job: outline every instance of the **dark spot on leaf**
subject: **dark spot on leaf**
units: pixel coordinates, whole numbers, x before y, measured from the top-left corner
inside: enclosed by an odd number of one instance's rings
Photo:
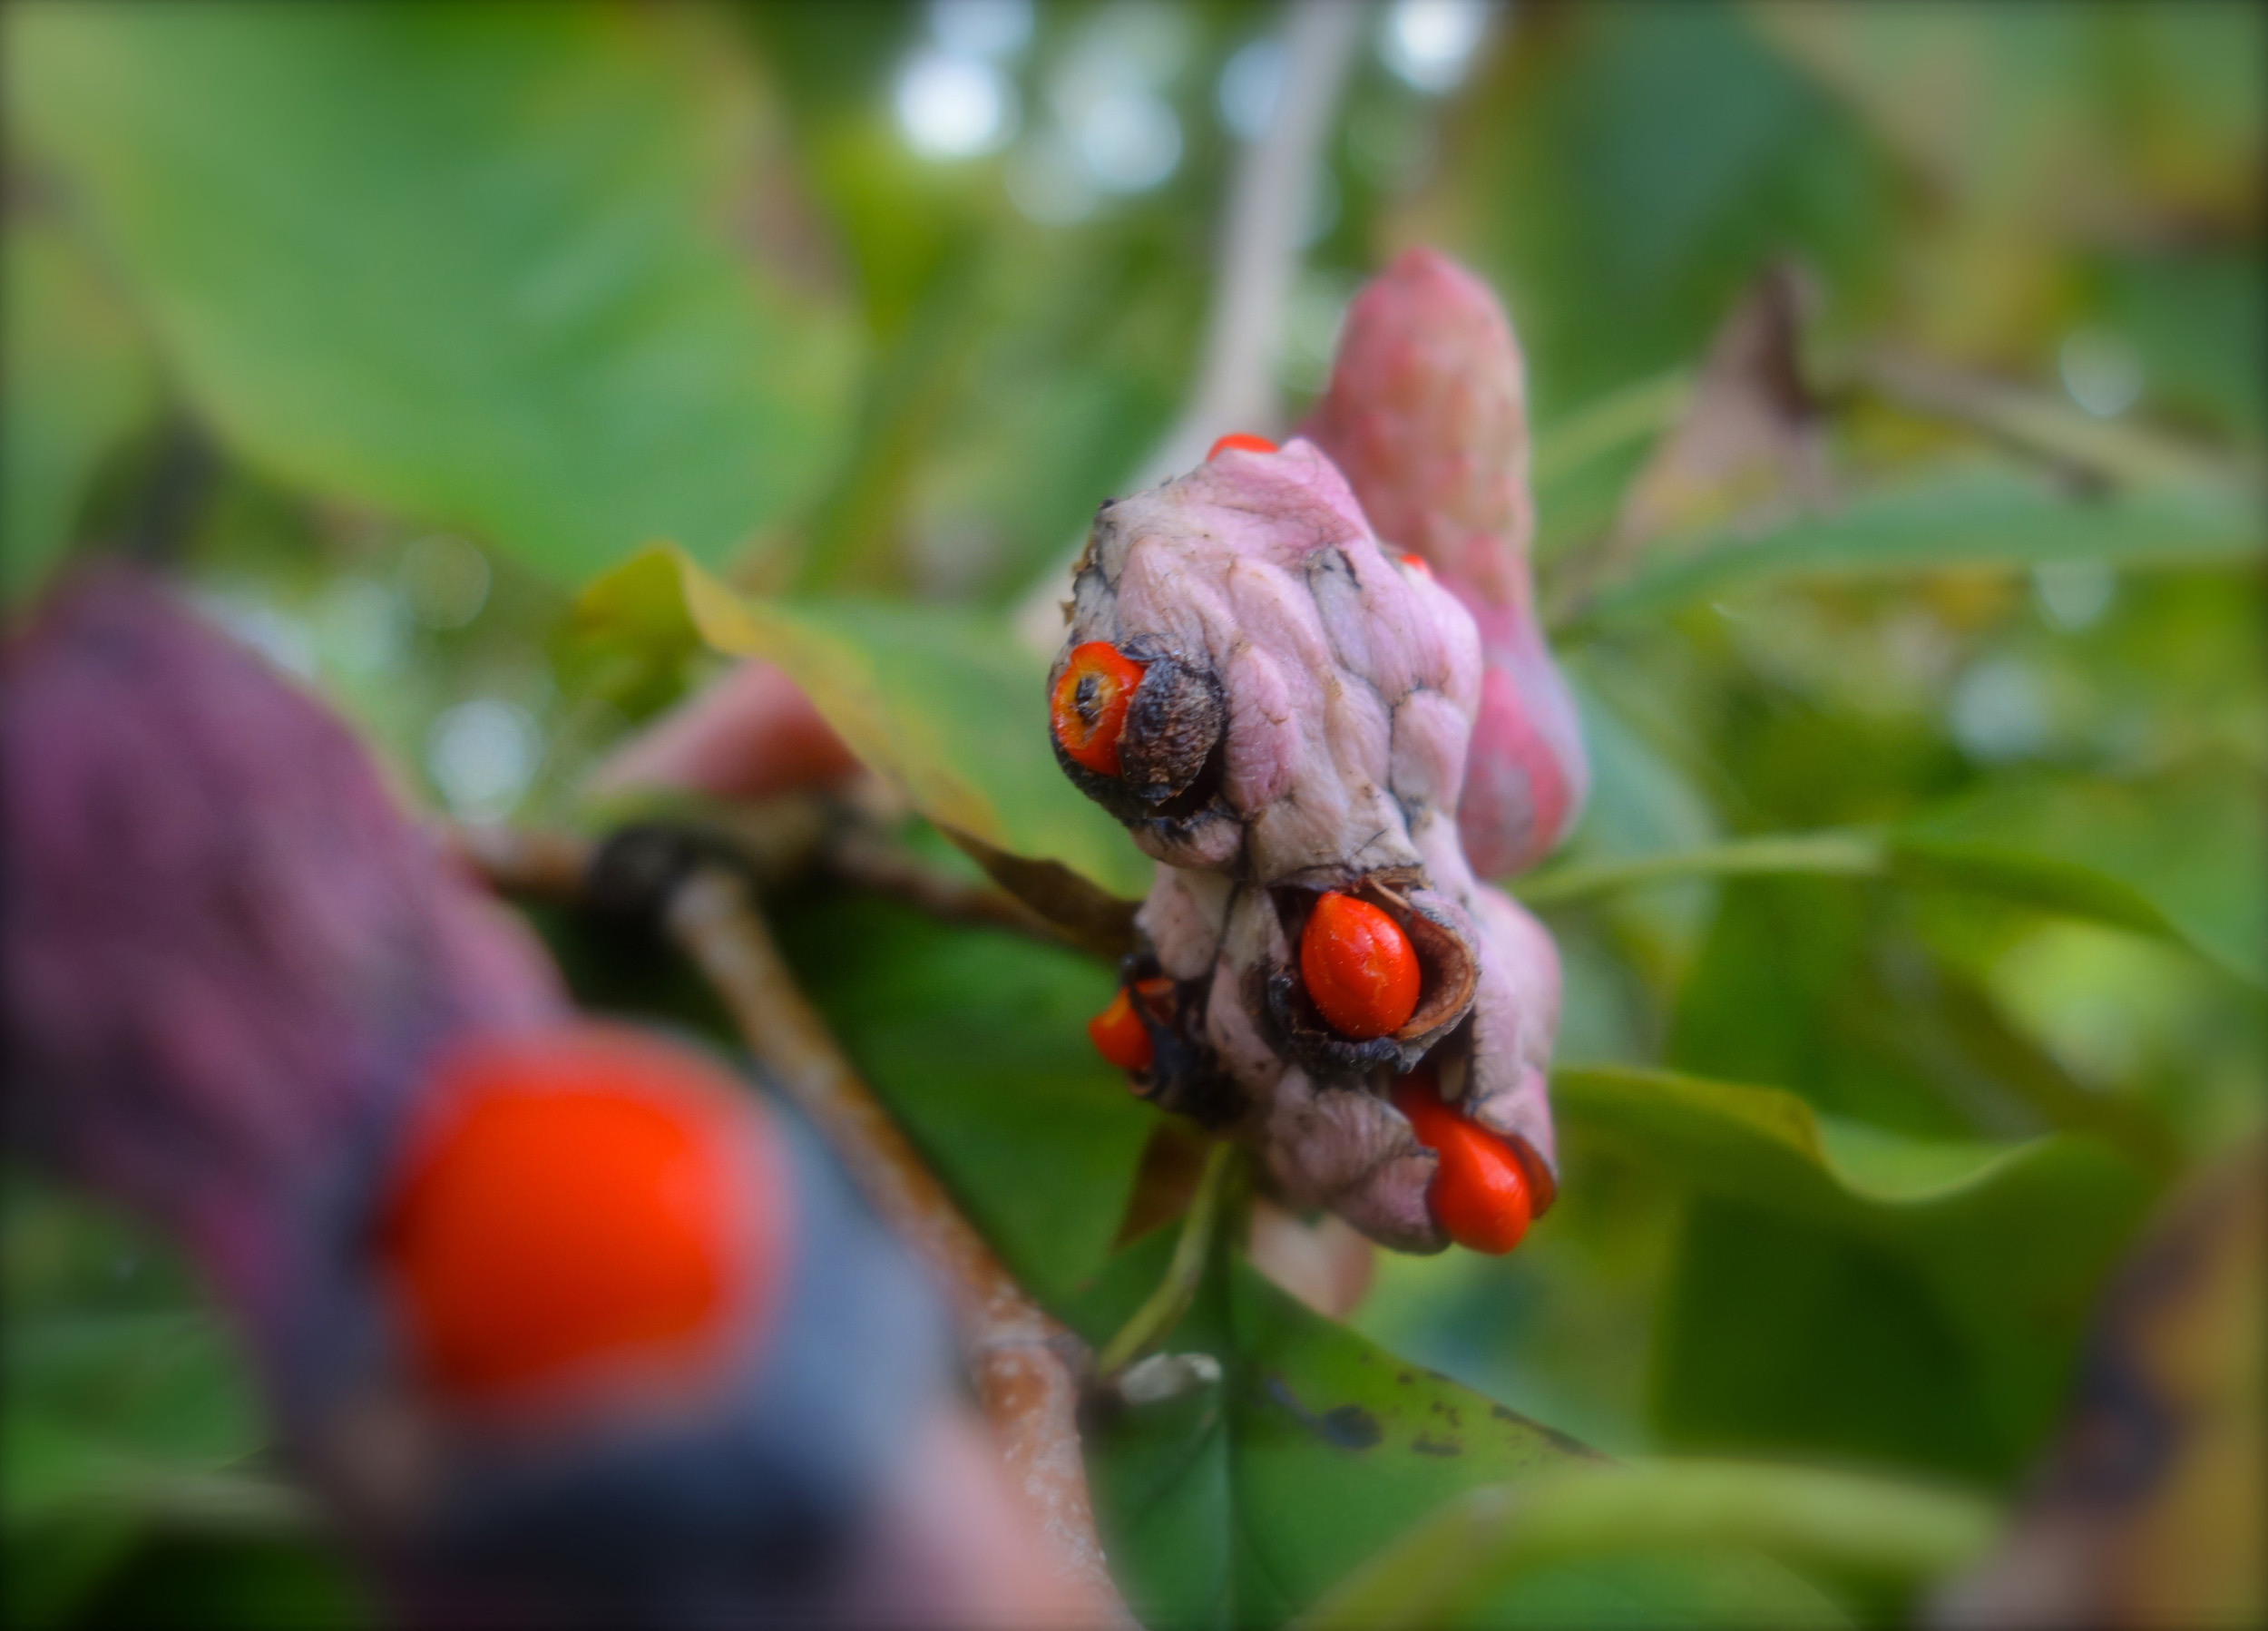
[[[1371,1449],[1380,1442],[1383,1433],[1375,1416],[1364,1408],[1351,1404],[1340,1406],[1318,1414],[1305,1408],[1280,1374],[1270,1372],[1265,1385],[1269,1395],[1324,1441],[1337,1447],[1356,1450]]]
[[[1557,1449],[1570,1455],[1594,1460],[1609,1460],[1602,1452],[1563,1432],[1518,1412],[1500,1403],[1491,1402],[1491,1413],[1493,1418],[1528,1430],[1540,1435]]]
[[[1464,1447],[1461,1441],[1435,1441],[1430,1435],[1421,1434],[1412,1443],[1411,1449],[1418,1454],[1440,1457],[1449,1457],[1462,1454]]]
[[[1330,1442],[1350,1448],[1365,1449],[1379,1443],[1383,1433],[1376,1418],[1368,1411],[1354,1405],[1344,1405],[1328,1411],[1321,1418],[1318,1430]]]

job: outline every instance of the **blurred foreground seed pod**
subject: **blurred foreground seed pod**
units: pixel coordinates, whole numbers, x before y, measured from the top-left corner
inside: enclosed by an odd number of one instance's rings
[[[282,1442],[410,1617],[439,1623],[704,1625],[748,1620],[977,1624],[1056,1607],[953,1391],[942,1313],[910,1260],[863,1210],[824,1154],[697,1049],[573,1018],[542,948],[394,807],[365,752],[332,717],[143,580],[113,571],[64,586],[6,650],[0,719],[12,1138],[182,1234],[251,1340]]]

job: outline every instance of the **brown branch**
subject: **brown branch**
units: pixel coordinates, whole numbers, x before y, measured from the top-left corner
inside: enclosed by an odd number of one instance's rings
[[[1125,1622],[1131,1623],[1105,1569],[1089,1499],[1077,1426],[1081,1345],[1029,1297],[962,1214],[873,1093],[859,1080],[795,982],[741,878],[721,867],[703,867],[677,884],[664,911],[667,929],[718,990],[756,1058],[826,1137],[879,1213],[924,1256],[950,1290],[982,1407],[996,1433],[1012,1482],[1061,1561]]]
[[[2256,479],[2259,473],[2223,452],[2143,425],[2096,418],[2042,392],[1892,347],[1874,347],[1859,355],[1852,370],[1852,383],[1913,414],[1971,425],[2015,449],[2114,482]]]
[[[867,828],[846,826],[830,838],[818,853],[821,864],[841,881],[895,898],[940,921],[1006,929],[1058,947],[1070,943],[1064,933],[1007,891],[991,884],[964,881]]]
[[[924,1257],[951,1294],[966,1361],[1014,1489],[1065,1572],[1120,1625],[1134,1624],[1107,1572],[1087,1489],[1076,1418],[1087,1354],[1077,1338],[1041,1310],[1006,1270],[840,1051],[785,962],[743,878],[729,864],[699,864],[670,886],[661,913],[666,930],[714,986],[757,1061],[816,1126],[883,1218]],[[444,841],[505,892],[565,899],[582,893],[597,847],[582,839],[502,827],[446,828]],[[933,893],[940,883],[978,896],[992,893],[933,874],[912,881],[901,871],[898,884]],[[885,858],[854,852],[852,865],[882,874]],[[979,908],[980,921],[994,921],[989,908]]]
[[[582,894],[594,847],[588,840],[566,834],[531,831],[504,825],[442,824],[435,829],[442,847],[501,893],[552,900],[573,900]]]
[[[864,823],[835,813],[807,835],[791,817],[807,813],[798,806],[761,831],[751,821],[692,823],[720,849],[731,852],[767,887],[814,864],[843,883],[896,899],[941,922],[1008,930],[1049,945],[1075,947],[1115,959],[1124,948],[1112,942],[1097,951],[1094,935],[1061,927],[998,884],[963,879],[925,860]],[[499,889],[519,895],[568,902],[581,896],[594,845],[579,836],[494,825],[443,825],[438,829],[444,846]]]

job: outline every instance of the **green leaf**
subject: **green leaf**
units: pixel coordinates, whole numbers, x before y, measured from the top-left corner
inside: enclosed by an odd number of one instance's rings
[[[1054,760],[1048,733],[1044,661],[1028,652],[999,620],[967,612],[849,601],[781,601],[741,599],[677,552],[659,548],[642,554],[590,588],[579,613],[586,630],[633,630],[649,649],[670,649],[670,631],[734,656],[763,658],[783,669],[807,694],[829,724],[866,765],[902,786],[918,811],[937,825],[1014,857],[1059,863],[1111,895],[1131,900],[1146,893],[1152,869],[1116,822],[1074,789]]]
[[[1810,1469],[1732,1463],[1656,1462],[1630,1467],[1573,1465],[1518,1484],[1476,1489],[1437,1511],[1371,1561],[1299,1622],[1302,1626],[1427,1626],[1463,1621],[1494,1589],[1553,1563],[1644,1546],[1747,1547],[1871,1574],[1927,1581],[1976,1559],[1998,1527],[1994,1509],[1973,1497],[1939,1488]]]
[[[2165,1206],[2105,1291],[2081,1375],[2050,1453],[1991,1560],[1963,1580],[1946,1617],[1980,1625],[2018,1618],[2040,1599],[2038,1558],[2086,1557],[2089,1567],[2058,1583],[2058,1614],[2075,1622],[2130,1626],[2186,1618],[2200,1624],[2259,1624],[2268,1617],[2268,1580],[2260,1569],[2263,1486],[2253,1450],[2263,1441],[2262,1292],[2268,1273],[2268,1145],[2255,1137],[2204,1166]]]
[[[2133,783],[2042,778],[1996,781],[1975,796],[1901,824],[1894,839],[1899,856],[1917,870],[2181,940],[2255,986],[2268,986],[2268,869],[2259,845],[2260,792],[2252,776],[2207,768]]]
[[[1090,1471],[1106,1548],[1133,1611],[1146,1625],[1271,1626],[1311,1607],[1355,1564],[1443,1502],[1476,1487],[1539,1477],[1597,1459],[1577,1443],[1438,1375],[1409,1364],[1299,1304],[1247,1267],[1221,1254],[1165,1350],[1213,1355],[1222,1380],[1171,1400],[1126,1407],[1089,1436]],[[1638,1537],[1615,1558],[1540,1571],[1492,1603],[1500,1623],[1746,1622],[1834,1619],[1833,1607],[1804,1583],[1760,1559],[1733,1552],[1701,1557],[1652,1547]],[[1107,1277],[1069,1311],[1073,1325],[1092,1341],[1104,1339],[1158,1282],[1173,1241],[1160,1230],[1115,1261]]]
[[[88,1497],[138,1476],[200,1475],[230,1465],[261,1447],[268,1435],[239,1345],[171,1245],[130,1218],[15,1170],[5,1182],[9,1375],[5,1398],[5,1509],[12,1521]]]
[[[1794,577],[1909,571],[1956,565],[2023,565],[2049,561],[2089,560],[2138,566],[2242,561],[2257,555],[2264,545],[2258,500],[2236,484],[2201,481],[2139,486],[2095,498],[2059,493],[2048,480],[1995,464],[1961,461],[1883,484],[1856,496],[1833,514],[1797,519],[1752,539],[1724,532],[1697,542],[1598,594],[1578,620],[1585,630],[1650,619],[1701,599],[1756,582]]]
[[[1895,874],[1913,884],[1974,890],[2185,943],[2252,985],[2268,985],[2268,878],[2256,842],[2259,798],[2245,774],[2205,768],[2129,783],[2091,778],[2002,778],[1967,797],[1926,809],[1889,827],[1755,835],[1694,848],[1560,864],[1515,883],[1515,892],[1530,905],[1552,905],[1691,879],[1787,875],[1870,877]]]
[[[1531,905],[1554,904],[1626,889],[1698,878],[1779,874],[1877,875],[1887,868],[1887,850],[1879,837],[1861,831],[1832,831],[1756,835],[1686,850],[1638,855],[1625,859],[1563,864],[1515,882],[1511,886],[1521,900]]]
[[[146,1531],[182,1523],[266,1530],[299,1526],[305,1511],[293,1491],[240,1470],[269,1437],[239,1343],[201,1296],[184,1260],[163,1240],[116,1213],[11,1169],[4,1181],[8,1383],[0,1395],[0,1541],[6,1552],[6,1603],[10,1623],[59,1623],[122,1563]]]
[[[2014,1144],[1914,1138],[1818,1115],[1794,1093],[1655,1071],[1580,1066],[1554,1073],[1556,1114],[1571,1134],[1652,1166],[1695,1197],[1657,1353],[1657,1424],[1673,1443],[1692,1449],[1829,1451],[2000,1478],[2019,1468],[2056,1410],[2094,1287],[2141,1216],[2152,1186],[2137,1167],[2093,1137],[2061,1132]]]
[[[1506,296],[1530,357],[1537,423],[1549,425],[1615,390],[1694,362],[1738,293],[1773,257],[1797,252],[1823,273],[1833,317],[1848,317],[1885,281],[1897,178],[1851,114],[1768,45],[1731,6],[1695,5],[1667,8],[1580,7],[1554,28],[1514,31],[1491,76],[1474,88],[1451,127],[1425,217],[1445,248],[1475,262]]]
[[[11,218],[5,237],[4,412],[0,425],[0,601],[14,601],[29,591],[65,544],[97,462],[144,422],[156,406],[155,378],[142,340],[129,318],[99,286],[77,248],[50,223]]]
[[[2258,151],[2264,110],[2253,63],[2268,40],[2252,7],[1896,6],[1878,8],[1755,7],[1763,33],[1833,90],[1957,208],[1999,216],[2009,229],[2045,236],[2108,211],[2173,206],[2248,220],[2255,197],[2247,155]]]
[[[238,1461],[262,1446],[267,1435],[234,1338],[211,1314],[198,1311],[177,1314],[95,1314],[26,1320],[11,1336],[5,1464],[10,1519],[37,1516],[56,1507],[110,1501],[133,1505],[139,1491],[175,1475],[213,1471]]]
[[[658,535],[719,560],[811,496],[844,445],[851,354],[846,314],[748,260],[731,235],[740,202],[770,184],[764,109],[724,34],[686,15],[585,8],[340,6],[37,7],[11,18],[9,90],[36,149],[59,165],[195,400],[249,460],[307,487],[481,532],[555,579],[574,582]]]
[[[1114,977],[1104,964],[1007,933],[941,924],[880,897],[827,893],[787,902],[775,915],[784,951],[847,1054],[1012,1272],[1041,1297],[1060,1296],[1099,1270],[1119,1230],[1156,1113],[1126,1092],[1122,1077],[1094,1055],[1083,1022],[1109,1001]]]
[[[170,1533],[143,1547],[86,1608],[80,1624],[135,1626],[153,1631],[206,1631],[217,1626],[256,1631],[357,1631],[398,1624],[398,1608],[375,1593],[338,1542],[327,1537],[289,1538]]]

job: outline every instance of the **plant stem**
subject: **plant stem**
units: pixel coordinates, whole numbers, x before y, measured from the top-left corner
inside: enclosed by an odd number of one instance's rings
[[[672,889],[663,915],[667,930],[714,985],[758,1060],[826,1138],[877,1211],[923,1255],[950,1291],[982,1408],[993,1427],[1012,1482],[1061,1562],[1130,1624],[1105,1568],[1089,1499],[1077,1426],[1080,1344],[1025,1294],[959,1210],[870,1089],[858,1079],[792,976],[741,878],[722,866],[695,869]]]
[[[1104,1347],[1095,1362],[1098,1377],[1106,1382],[1166,1338],[1186,1312],[1203,1276],[1228,1192],[1242,1171],[1241,1148],[1224,1140],[1211,1148],[1181,1226],[1167,1271],[1156,1289]]]
[[[532,831],[499,825],[445,825],[437,829],[441,844],[498,890],[512,894],[554,900],[572,900],[581,896],[594,848],[589,841],[571,835]]]
[[[1678,368],[1644,379],[1595,399],[1537,435],[1530,464],[1530,481],[1538,486],[1579,468],[1593,458],[1671,429],[1692,402],[1696,384],[1691,370]]]
[[[849,884],[889,895],[939,921],[1008,930],[1057,947],[1070,943],[1064,933],[1033,909],[995,884],[965,881],[866,828],[846,825],[821,845],[817,859],[829,873]]]
[[[2073,465],[2114,481],[2140,483],[2244,479],[2248,474],[2235,457],[2140,425],[2093,417],[2063,401],[2021,386],[1965,371],[1917,354],[1877,347],[1859,356],[1853,374],[1855,384],[1914,414],[1966,423],[2027,452]]]
[[[1551,904],[1628,888],[1698,877],[1797,873],[1865,876],[1882,874],[1890,864],[1886,847],[1879,837],[1862,831],[1833,830],[1820,832],[1762,835],[1705,847],[1617,861],[1559,866],[1513,884],[1510,889],[1527,905]]]
[[[1066,1574],[1085,1585],[1116,1624],[1134,1624],[1107,1572],[1089,1498],[1076,1422],[1085,1352],[1076,1337],[1042,1311],[1008,1273],[839,1050],[788,969],[741,874],[728,864],[698,864],[669,886],[661,909],[663,926],[715,988],[757,1061],[819,1129],[876,1211],[927,1263],[949,1293],[959,1326],[963,1354],[1014,1490]],[[483,827],[450,829],[447,841],[502,890],[562,899],[582,894],[596,847],[576,837]]]

